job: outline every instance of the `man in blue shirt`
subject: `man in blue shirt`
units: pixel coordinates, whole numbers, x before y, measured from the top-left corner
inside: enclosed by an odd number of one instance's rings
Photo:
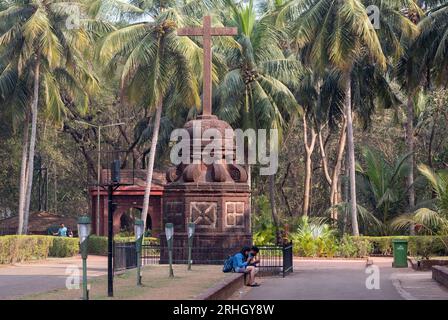
[[[65,224],[61,223],[60,228],[59,228],[57,233],[53,234],[55,235],[63,237],[67,237],[67,228],[63,225]]]
[[[259,284],[255,282],[255,267],[254,265],[250,265],[251,261],[252,258],[249,258],[249,254],[251,250],[251,248],[247,247],[243,247],[241,251],[233,256],[233,267],[235,271],[236,272],[243,273],[247,273],[250,275],[249,279],[248,286],[255,287],[259,286]]]

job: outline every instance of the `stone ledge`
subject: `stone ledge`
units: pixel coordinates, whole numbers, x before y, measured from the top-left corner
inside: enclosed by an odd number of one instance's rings
[[[444,286],[448,288],[448,267],[446,267],[437,265],[432,267],[432,278]]]
[[[408,257],[408,261],[409,261],[413,269],[417,271],[427,271],[431,270],[433,266],[448,266],[448,260],[436,259],[432,259],[416,260],[416,259],[412,257]]]
[[[235,273],[225,279],[213,287],[207,290],[194,298],[197,300],[224,300],[228,298],[237,290],[245,285],[245,273]]]

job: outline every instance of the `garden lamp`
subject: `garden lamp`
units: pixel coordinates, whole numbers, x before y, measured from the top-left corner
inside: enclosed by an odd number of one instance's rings
[[[191,254],[192,256],[192,250],[193,240],[195,229],[195,223],[188,223],[188,270],[191,270],[192,259]]]
[[[88,300],[87,285],[87,262],[86,262],[88,254],[88,238],[90,234],[91,230],[91,219],[87,216],[81,216],[78,220],[78,225],[77,223],[78,231],[78,235],[80,243],[81,256],[83,261],[83,300]]]
[[[143,240],[144,230],[144,224],[143,220],[136,220],[135,222],[134,227],[135,241],[136,245],[137,263],[137,285],[141,285],[141,255],[142,244]]]
[[[174,274],[172,264],[172,258],[173,243],[174,227],[172,223],[166,223],[165,226],[165,233],[167,241],[169,253],[169,264],[170,268],[169,275],[170,277],[174,277]]]

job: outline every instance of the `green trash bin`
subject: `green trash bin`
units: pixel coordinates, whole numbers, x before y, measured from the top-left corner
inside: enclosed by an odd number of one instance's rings
[[[403,239],[395,239],[392,241],[393,245],[393,258],[394,258],[393,262],[392,267],[397,268],[407,268],[408,266],[407,256],[408,248],[408,241]]]

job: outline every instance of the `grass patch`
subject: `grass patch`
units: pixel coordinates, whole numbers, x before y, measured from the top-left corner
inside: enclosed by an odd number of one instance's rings
[[[90,279],[89,283],[91,287],[90,292],[90,300],[96,300],[112,299],[121,300],[164,300],[195,299],[193,298],[232,274],[230,273],[222,273],[222,266],[212,265],[194,265],[191,271],[187,271],[187,265],[173,265],[175,278],[169,278],[168,273],[170,268],[166,265],[153,265],[142,268],[143,275],[142,286],[136,286],[136,269],[129,270],[120,275],[116,275],[114,279],[114,297],[110,299],[107,295],[107,276],[101,276]],[[69,290],[65,288],[57,290],[25,296],[21,299],[30,300],[73,300],[80,299],[82,293],[81,289]]]

